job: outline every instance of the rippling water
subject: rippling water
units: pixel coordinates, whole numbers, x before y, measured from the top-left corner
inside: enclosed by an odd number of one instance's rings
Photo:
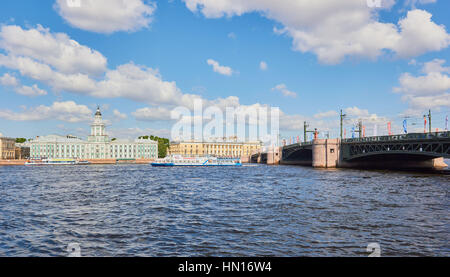
[[[65,256],[68,243],[79,243],[82,256],[366,256],[367,243],[376,242],[381,245],[381,256],[449,256],[449,187],[450,175],[405,172],[345,170],[316,170],[307,167],[287,166],[245,166],[238,168],[153,168],[148,165],[107,165],[97,166],[0,167],[0,256]]]

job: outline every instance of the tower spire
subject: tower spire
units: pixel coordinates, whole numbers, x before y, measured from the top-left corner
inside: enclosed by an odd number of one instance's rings
[[[102,115],[100,111],[100,107],[101,106],[97,105],[97,109],[95,114],[97,117],[97,115],[101,116]]]

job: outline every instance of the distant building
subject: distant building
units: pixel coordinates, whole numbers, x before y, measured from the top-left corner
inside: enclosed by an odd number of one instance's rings
[[[13,138],[4,137],[0,137],[0,159],[5,160],[15,159],[15,139]]]
[[[111,141],[109,137],[106,133],[106,126],[102,119],[102,115],[98,107],[93,122],[91,125],[91,133],[88,137],[87,141],[81,139],[73,136],[65,136],[51,135],[40,137],[30,141],[31,146],[30,153],[30,158],[64,158],[87,159],[125,159],[129,160],[138,159],[156,159],[158,154],[158,142],[148,139],[137,139],[133,141],[127,140],[115,140]]]
[[[30,147],[28,144],[24,143],[16,143],[15,146],[15,159],[29,159],[30,157]]]
[[[226,139],[207,141],[189,141],[171,142],[169,149],[169,154],[177,154],[185,156],[205,156],[205,155],[221,157],[237,157],[246,156],[250,155],[261,148],[262,143],[258,141],[252,142],[240,142],[235,138]]]

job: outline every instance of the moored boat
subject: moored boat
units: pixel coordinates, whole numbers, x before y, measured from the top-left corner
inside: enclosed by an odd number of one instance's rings
[[[32,159],[25,162],[26,167],[27,166],[42,165],[83,165],[90,164],[90,161],[71,159]]]
[[[155,167],[163,167],[184,166],[241,166],[242,164],[240,158],[234,158],[212,157],[184,157],[180,155],[175,155],[160,159],[150,164]]]

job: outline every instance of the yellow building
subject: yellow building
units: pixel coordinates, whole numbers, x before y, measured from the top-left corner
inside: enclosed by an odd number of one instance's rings
[[[247,156],[260,149],[262,144],[258,141],[252,142],[239,142],[236,140],[223,140],[219,141],[191,141],[171,142],[169,149],[169,154],[172,155],[176,154],[186,156],[205,156],[230,157],[238,157]]]
[[[14,138],[0,137],[0,161],[1,159],[6,160],[15,159],[15,140]]]

